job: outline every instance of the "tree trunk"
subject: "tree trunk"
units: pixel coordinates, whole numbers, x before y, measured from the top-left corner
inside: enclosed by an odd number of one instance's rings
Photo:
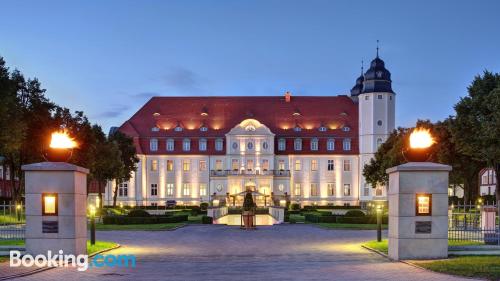
[[[115,180],[115,185],[113,197],[113,207],[116,207],[117,196],[118,192],[118,188],[119,184],[118,183],[118,179]]]

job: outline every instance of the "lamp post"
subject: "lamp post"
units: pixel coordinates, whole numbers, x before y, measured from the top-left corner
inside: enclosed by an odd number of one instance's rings
[[[382,207],[381,205],[377,205],[376,211],[377,223],[377,241],[380,242],[382,241]]]
[[[16,206],[17,220],[19,223],[21,220],[21,209],[22,207],[20,203],[19,202]]]
[[[90,218],[91,234],[91,245],[95,245],[95,219],[96,209],[94,205],[90,205],[89,210],[90,214]]]

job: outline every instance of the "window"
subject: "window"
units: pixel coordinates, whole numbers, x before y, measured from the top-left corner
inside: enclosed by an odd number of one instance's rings
[[[312,160],[311,161],[311,170],[313,171],[317,171],[318,169],[318,160],[314,159]]]
[[[206,171],[207,167],[206,162],[205,160],[199,160],[199,171]]]
[[[295,171],[300,171],[301,169],[301,161],[299,160],[295,160]]]
[[[344,196],[351,196],[351,185],[349,184],[344,184]]]
[[[239,169],[239,160],[237,159],[232,159],[231,162],[231,169],[234,171],[238,171]]]
[[[190,160],[183,160],[183,171],[190,171],[190,162],[191,164]]]
[[[379,100],[383,99],[383,97],[380,93],[377,97]]]
[[[248,150],[252,150],[254,146],[253,143],[254,142],[248,142],[247,144],[247,148]]]
[[[121,183],[119,184],[118,195],[120,197],[127,197],[128,195],[128,184],[126,183]]]
[[[158,206],[158,203],[156,202],[151,202],[151,206]]]
[[[166,150],[169,151],[174,151],[174,140],[172,139],[167,139],[166,146]]]
[[[262,147],[265,151],[266,150],[270,147],[269,146],[267,142],[263,142]]]
[[[183,128],[178,124],[174,129],[174,131],[179,132],[183,130]]]
[[[317,196],[319,195],[318,188],[318,184],[316,183],[311,183],[310,197],[311,196]]]
[[[220,159],[216,159],[215,162],[215,169],[220,171],[221,170],[223,169],[223,161]]]
[[[151,160],[151,171],[157,171],[158,169],[158,160]]]
[[[321,126],[317,129],[322,132],[328,131],[327,130],[327,128],[323,126]]]
[[[298,151],[302,150],[302,139],[298,138],[299,139],[295,139],[294,142],[294,150]]]
[[[294,194],[296,196],[300,196],[301,194],[301,184],[299,183],[295,183]]]
[[[280,159],[278,162],[278,169],[281,170],[285,170],[285,160]]]
[[[191,143],[190,139],[184,139],[183,142],[183,150],[186,151],[190,151],[190,143]]]
[[[377,147],[378,149],[383,143],[383,142],[382,138],[378,138],[377,141],[377,145],[376,143]]]
[[[158,132],[161,130],[157,127],[152,127],[151,130],[153,132]]]
[[[382,193],[382,187],[378,186],[377,188],[376,186],[375,192],[375,196],[380,196],[384,195]]]
[[[284,191],[284,184],[279,184],[278,186],[278,190],[282,192]]]
[[[173,171],[173,169],[174,165],[173,160],[167,160],[167,171]]]
[[[150,150],[153,151],[157,151],[158,149],[158,139],[151,139],[150,142]]]
[[[190,194],[191,188],[191,184],[189,183],[184,183],[183,186],[183,196],[189,196]]]
[[[392,100],[392,96],[389,96],[389,99]]]
[[[167,183],[166,186],[166,196],[171,197],[174,195],[174,184],[172,183]]]
[[[301,130],[302,129],[298,126],[294,127],[294,129],[295,132],[300,132]]]
[[[207,184],[205,183],[200,183],[199,187],[200,191],[199,189],[200,196],[206,196],[207,194]]]
[[[265,171],[269,170],[269,160],[267,159],[263,159],[262,162],[262,169]]]
[[[208,128],[206,126],[202,126],[201,128],[200,126],[200,131],[204,132],[208,131]]]
[[[252,171],[254,168],[254,161],[252,159],[248,159],[247,162],[246,167],[248,171]]]
[[[346,173],[347,172],[351,171],[351,160],[343,160],[343,169]]]
[[[318,145],[319,147],[318,142],[319,142],[317,138],[313,138],[311,141],[310,148],[311,150],[316,151],[318,150]]]
[[[335,196],[336,194],[336,188],[335,183],[327,183],[327,186],[328,196]]]
[[[327,170],[330,171],[334,171],[334,161],[333,159],[329,159],[328,161],[327,159]]]
[[[335,140],[333,139],[328,139],[327,144],[327,150],[332,151],[335,149]]]
[[[431,201],[432,195],[430,194],[417,194],[416,207],[416,215],[419,216],[428,216],[432,215],[432,211]]]
[[[206,151],[207,149],[207,140],[205,139],[200,139],[199,142],[199,150],[202,151]]]
[[[156,184],[151,184],[151,196],[157,196],[158,194],[158,185]]]
[[[365,185],[363,189],[363,196],[370,196],[370,188],[368,183],[365,183]]]
[[[383,123],[382,120],[378,120],[377,123],[378,126],[382,126]]]
[[[279,139],[278,142],[278,149],[279,151],[283,151],[286,150],[286,140],[284,139]]]
[[[215,143],[215,147],[216,151],[222,151],[223,149],[223,140],[221,139],[216,139]]]
[[[343,150],[347,151],[351,150],[351,140],[349,139],[344,139],[343,142]]]
[[[346,132],[350,131],[350,127],[346,126],[345,125],[342,129],[342,131]]]
[[[369,100],[369,96],[367,94],[365,97],[365,100]]]

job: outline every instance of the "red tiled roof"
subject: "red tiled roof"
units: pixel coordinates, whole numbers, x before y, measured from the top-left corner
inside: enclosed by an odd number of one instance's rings
[[[276,154],[358,154],[358,108],[357,103],[347,96],[292,96],[290,102],[286,102],[284,96],[221,96],[217,97],[153,97],[137,112],[118,129],[122,132],[133,137],[139,154],[225,154],[225,142],[223,151],[215,151],[215,138],[225,138],[225,134],[244,120],[250,118],[255,119],[268,127],[276,136],[276,141],[280,138],[287,138],[287,151],[275,151]],[[303,138],[303,151],[293,151],[293,139],[298,137]],[[309,150],[309,142],[312,137],[319,137],[319,151],[313,151]],[[326,151],[326,142],[327,138],[336,138],[335,151]],[[149,141],[152,137],[159,140],[158,151],[149,151]],[[182,151],[182,142],[184,138],[191,138],[191,151],[187,152]],[[170,152],[165,150],[167,138],[173,138],[175,142],[175,151]],[[199,138],[207,138],[207,151],[199,152],[198,147]],[[342,142],[344,138],[351,138],[351,151],[342,151]],[[175,126],[183,127],[183,131],[174,131]],[[322,125],[328,129],[322,132],[317,129]],[[199,131],[202,126],[208,127],[207,132]],[[343,126],[351,127],[349,131],[342,131]],[[153,127],[161,128],[158,132],[151,131]],[[293,128],[297,126],[302,128],[298,133]]]

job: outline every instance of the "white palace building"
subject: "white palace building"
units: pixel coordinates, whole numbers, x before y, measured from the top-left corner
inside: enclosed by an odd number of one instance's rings
[[[383,143],[395,126],[395,94],[392,89],[390,73],[377,55],[366,72],[357,79],[350,95],[328,96],[293,96],[288,92],[283,96],[227,96],[205,97],[153,97],[143,107],[117,129],[133,138],[140,161],[130,180],[119,185],[117,201],[125,205],[162,206],[173,199],[179,204],[193,205],[202,202],[215,202],[239,205],[242,201],[241,193],[248,189],[255,192],[258,204],[278,204],[286,200],[304,205],[361,205],[373,200],[385,200],[386,192],[384,187],[373,188],[365,182],[362,172],[363,167],[373,156],[379,145]],[[109,182],[105,191],[104,204],[112,204],[115,182]]]

